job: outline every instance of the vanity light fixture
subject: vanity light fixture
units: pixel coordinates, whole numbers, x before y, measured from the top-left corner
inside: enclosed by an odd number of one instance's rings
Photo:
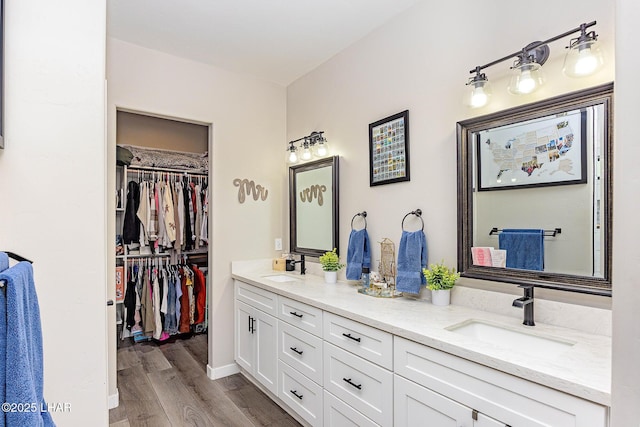
[[[287,149],[287,162],[290,164],[294,164],[300,161],[307,161],[313,158],[321,158],[329,156],[329,150],[327,140],[324,136],[324,131],[313,131],[311,134],[289,142]],[[302,152],[298,155],[299,150]],[[299,143],[298,147],[295,143]]]
[[[580,31],[579,37],[570,40],[566,57],[564,62],[563,73],[570,77],[582,77],[590,75],[598,71],[604,63],[603,55],[598,43],[595,31],[587,32],[587,28],[594,26],[596,21],[584,23],[578,27],[546,40],[533,42],[518,51],[506,56],[470,70],[470,74],[476,74],[467,81],[468,91],[465,97],[465,103],[472,108],[478,108],[487,104],[491,95],[491,90],[487,76],[481,70],[505,61],[515,59],[512,68],[512,74],[507,91],[515,95],[528,94],[533,92],[545,82],[542,66],[548,58],[550,50],[548,44]]]

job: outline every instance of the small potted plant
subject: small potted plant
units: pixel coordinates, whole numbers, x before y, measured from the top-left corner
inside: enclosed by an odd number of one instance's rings
[[[345,266],[344,264],[341,264],[338,256],[336,252],[336,248],[334,248],[333,251],[328,251],[319,257],[319,260],[325,275],[325,283],[337,283],[337,272]]]
[[[450,269],[444,265],[444,261],[438,264],[430,264],[429,269],[423,269],[423,273],[427,283],[427,288],[431,290],[432,298],[432,302],[434,305],[445,306],[450,304],[450,290],[452,289],[460,275],[455,269]]]

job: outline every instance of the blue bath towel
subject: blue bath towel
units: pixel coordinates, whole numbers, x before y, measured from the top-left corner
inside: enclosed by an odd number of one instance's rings
[[[538,229],[504,229],[499,235],[499,248],[506,251],[506,267],[509,268],[544,271],[544,230]]]
[[[361,279],[362,267],[370,267],[371,259],[370,246],[368,234],[366,229],[362,229],[360,230],[352,230],[349,237],[347,256],[346,276],[347,280],[357,280]]]
[[[0,272],[1,272],[9,268],[9,259],[8,255],[4,252],[0,252]]]
[[[31,405],[28,411],[7,412],[0,414],[0,426],[9,426],[14,427],[55,426],[43,397],[43,372],[42,337],[39,307],[34,282],[32,264],[23,261],[0,273],[0,280],[6,281],[5,287],[0,293],[0,379],[5,387],[0,387],[0,398],[2,402]]]
[[[398,251],[397,270],[396,288],[398,291],[416,294],[420,292],[420,287],[427,283],[421,270],[427,266],[427,249],[426,238],[424,232],[420,230],[412,232],[403,231]]]

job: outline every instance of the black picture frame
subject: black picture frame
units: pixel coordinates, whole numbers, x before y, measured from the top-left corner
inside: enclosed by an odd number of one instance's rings
[[[410,181],[409,133],[409,110],[401,112],[369,124],[369,155],[370,177],[370,186],[374,186],[406,181]]]
[[[587,163],[587,128],[588,124],[587,113],[583,108],[558,114],[548,115],[543,114],[534,118],[486,129],[477,133],[476,147],[477,159],[477,175],[478,191],[504,190],[587,183],[586,167]],[[518,153],[519,161],[508,156],[510,152]],[[498,156],[498,163],[490,157]],[[496,140],[497,135],[502,135]]]

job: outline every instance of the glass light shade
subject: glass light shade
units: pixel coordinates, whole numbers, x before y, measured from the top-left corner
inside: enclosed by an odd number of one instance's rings
[[[510,93],[517,95],[528,94],[533,92],[544,83],[544,77],[540,65],[534,62],[526,62],[518,65],[514,65],[512,77],[511,77],[508,89]]]
[[[590,75],[598,71],[604,63],[603,55],[598,42],[594,39],[589,38],[579,41],[571,46],[565,57],[563,72],[569,77],[582,77]]]
[[[292,147],[287,150],[287,163],[290,164],[294,164],[298,162],[298,157],[296,151],[298,150],[294,147]]]
[[[327,143],[319,141],[314,146],[315,155],[319,157],[324,157],[328,155],[329,153],[329,148]]]
[[[301,159],[305,161],[309,160],[312,158],[312,154],[310,149],[308,145],[304,145],[306,146],[304,147],[301,155]]]
[[[485,78],[486,79],[473,80],[468,83],[468,91],[466,97],[466,104],[472,108],[479,108],[484,106],[488,103],[490,98],[492,94],[492,89],[489,81]]]

